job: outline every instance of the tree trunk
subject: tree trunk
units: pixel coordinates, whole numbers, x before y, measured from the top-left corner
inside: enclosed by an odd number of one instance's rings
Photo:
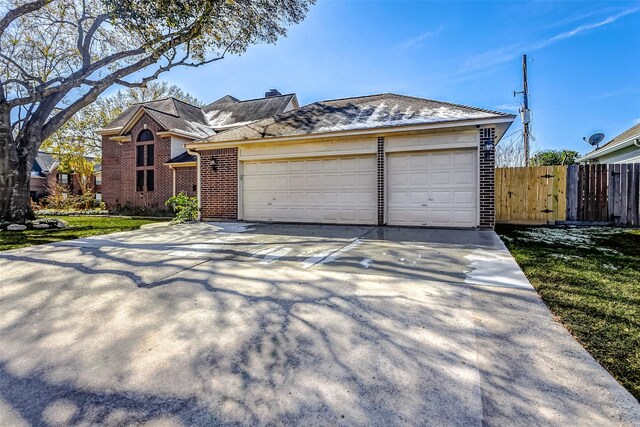
[[[32,149],[24,148],[23,144],[16,143],[11,136],[9,128],[0,119],[0,222],[4,221],[21,223],[26,220],[36,218],[31,206],[29,189],[31,168],[38,148]]]

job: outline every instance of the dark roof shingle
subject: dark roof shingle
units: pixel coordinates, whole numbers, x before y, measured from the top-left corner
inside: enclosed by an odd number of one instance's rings
[[[286,94],[288,95],[274,96],[250,100],[240,101],[230,96],[226,96],[203,108],[204,112],[210,126],[214,129],[223,129],[230,126],[238,126],[279,114],[283,112],[295,96],[295,94]]]

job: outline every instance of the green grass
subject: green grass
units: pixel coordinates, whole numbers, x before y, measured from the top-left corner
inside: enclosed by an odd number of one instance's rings
[[[532,284],[552,311],[593,356],[625,387],[640,400],[640,230],[631,230],[604,228],[559,229],[501,226],[496,229]]]
[[[143,219],[123,217],[111,217],[65,216],[59,218],[67,223],[68,227],[64,229],[48,230],[29,230],[21,232],[0,231],[0,251],[20,248],[24,247],[80,238],[117,232],[133,230],[140,228],[140,226],[157,221],[152,219]]]

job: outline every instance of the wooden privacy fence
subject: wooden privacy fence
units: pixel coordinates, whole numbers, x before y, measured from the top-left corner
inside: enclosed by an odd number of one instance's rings
[[[503,223],[556,224],[610,224],[632,226],[640,226],[640,163],[635,164],[603,164],[506,168],[496,168],[496,221]]]

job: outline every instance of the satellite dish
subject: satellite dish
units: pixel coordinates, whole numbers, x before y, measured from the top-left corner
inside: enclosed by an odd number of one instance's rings
[[[595,133],[587,139],[583,138],[587,143],[598,148],[599,142],[600,144],[603,140],[605,136],[603,133]]]

